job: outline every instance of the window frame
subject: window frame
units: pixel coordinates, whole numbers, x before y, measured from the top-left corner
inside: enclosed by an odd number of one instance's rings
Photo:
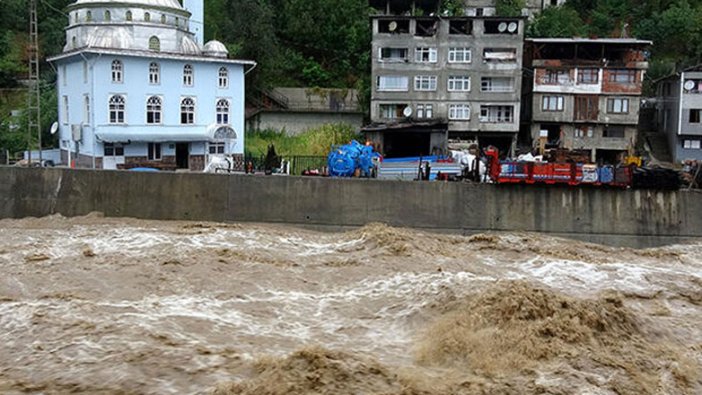
[[[124,81],[124,65],[122,61],[118,59],[114,59],[111,64],[111,77],[112,83],[122,84]]]
[[[118,124],[126,124],[126,95],[122,94],[114,94],[109,97],[108,102],[108,123],[113,125]],[[116,101],[121,99],[121,103]]]
[[[149,37],[148,43],[148,47],[150,51],[160,52],[161,48],[160,44],[160,40],[157,35],[152,35],[154,36]]]
[[[448,77],[447,82],[447,92],[470,92],[471,88],[471,77],[468,75],[453,75]],[[458,84],[461,84],[459,89]]]
[[[471,112],[470,104],[466,103],[458,103],[454,104],[450,104],[448,111],[448,119],[451,120],[465,121],[470,120]],[[459,111],[461,115],[459,117]]]
[[[606,102],[607,113],[614,114],[629,114],[629,98],[607,98],[607,104]],[[617,103],[619,103],[619,109],[617,112]]]
[[[195,124],[195,120],[196,104],[195,98],[190,96],[186,96],[181,98],[180,103],[180,125],[191,125]],[[190,101],[193,103],[190,105],[186,105],[185,102]]]
[[[479,119],[481,123],[513,124],[515,116],[515,109],[513,105],[480,105],[480,117]],[[491,116],[491,109],[497,109],[496,117]],[[505,110],[509,109],[509,111]]]
[[[409,89],[409,77],[405,76],[397,75],[382,75],[376,77],[376,90],[380,92],[407,92]],[[389,88],[384,85],[388,84],[381,84],[381,81],[389,81],[393,79],[397,79],[399,81],[404,81],[404,87],[400,86],[400,87],[393,86]]]
[[[209,141],[208,144],[208,154],[211,155],[225,154],[226,143],[223,141]],[[213,149],[214,147],[214,151],[213,153]]]
[[[191,87],[194,86],[194,69],[192,65],[190,64],[186,64],[183,66],[182,77],[183,86],[187,87]]]
[[[609,77],[608,81],[612,83],[623,84],[635,84],[637,81],[637,76],[638,74],[636,69],[611,69],[609,72]]]
[[[160,85],[160,64],[156,62],[151,62],[149,65],[149,84],[152,85]]]
[[[159,143],[149,142],[147,146],[147,160],[154,161],[161,161],[162,159],[162,152],[161,143]]]
[[[229,100],[225,98],[218,98],[215,104],[215,116],[216,114],[215,120],[217,125],[230,125],[231,111],[230,113],[231,104]],[[220,111],[224,109],[227,111]],[[224,105],[221,104],[224,103]]]
[[[682,144],[682,148],[685,149],[702,149],[702,141],[698,139],[684,139]]]
[[[450,47],[448,54],[448,63],[472,63],[472,50],[468,47]],[[459,53],[463,55],[463,60],[457,60],[457,56]]]
[[[152,95],[147,98],[146,103],[146,125],[158,125],[163,123],[163,97],[156,95]]]
[[[542,95],[542,103],[541,110],[544,112],[564,112],[564,96],[554,95]],[[552,104],[556,105],[552,107]]]
[[[438,49],[435,47],[416,47],[415,50],[415,63],[438,63]],[[423,60],[426,54],[427,60]]]
[[[577,75],[577,83],[583,85],[593,85],[599,83],[599,69],[595,68],[579,68]],[[588,76],[587,80],[583,77]],[[594,74],[594,79],[592,78]]]
[[[229,76],[228,69],[223,66],[218,69],[218,88],[223,89],[227,89],[229,86]]]
[[[690,108],[688,114],[688,123],[700,123],[702,120],[702,109],[698,109]]]
[[[438,80],[437,76],[431,75],[418,75],[414,77],[414,91],[437,91],[437,86]]]

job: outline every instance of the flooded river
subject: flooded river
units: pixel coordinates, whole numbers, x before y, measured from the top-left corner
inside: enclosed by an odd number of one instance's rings
[[[510,233],[480,234],[468,237],[434,234],[373,224],[346,233],[321,233],[280,225],[230,224],[109,219],[93,215],[71,219],[60,217],[0,221],[0,393],[181,394],[671,394],[702,394],[702,243],[641,250],[614,248],[532,234]]]

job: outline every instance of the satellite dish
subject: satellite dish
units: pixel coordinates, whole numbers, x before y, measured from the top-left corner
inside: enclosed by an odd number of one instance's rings
[[[396,21],[391,21],[388,26],[388,30],[392,32],[396,30],[398,26]]]
[[[410,117],[412,114],[412,108],[408,106],[406,107],[405,107],[403,111],[403,115],[406,117]]]
[[[691,80],[687,80],[684,84],[684,86],[683,86],[685,90],[689,91],[695,88],[695,82]]]
[[[501,22],[498,26],[498,31],[500,32],[504,32],[508,29],[506,28],[508,27],[506,22]]]
[[[513,22],[509,23],[507,30],[511,33],[515,33],[518,27],[518,26],[516,22]]]
[[[50,132],[52,135],[56,133],[58,129],[59,126],[57,122],[53,122],[52,126],[51,124]]]

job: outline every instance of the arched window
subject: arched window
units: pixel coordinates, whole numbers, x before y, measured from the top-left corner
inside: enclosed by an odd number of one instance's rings
[[[165,14],[161,14],[161,23],[164,24],[166,23],[167,19],[167,18]]]
[[[104,20],[107,21],[111,21],[111,12],[108,10],[107,9],[104,13]]]
[[[160,51],[160,41],[158,37],[154,36],[151,36],[149,40],[149,49],[155,51]]]
[[[175,26],[178,27],[180,26],[180,21],[178,17],[175,17]]]
[[[91,22],[92,20],[92,14],[90,10],[89,9],[86,13],[86,20],[87,22]]]
[[[123,65],[121,61],[119,60],[113,60],[111,68],[111,72],[112,82],[117,83],[122,83],[123,81]]]
[[[162,101],[160,97],[156,96],[152,96],[147,99],[146,114],[146,120],[147,124],[157,124],[161,123]]]
[[[193,68],[190,64],[186,64],[183,69],[183,84],[186,86],[192,86],[193,84],[194,77]]]
[[[131,11],[127,11],[125,17],[126,21],[132,21],[133,16]]]
[[[109,123],[114,124],[120,124],[124,123],[125,117],[125,100],[123,96],[119,95],[112,95],[109,100]]]
[[[195,101],[191,98],[184,98],[181,102],[181,124],[194,124],[195,105]]]
[[[77,48],[77,40],[76,36],[73,36],[71,42],[72,40],[72,46],[73,48]]]
[[[79,23],[79,12],[76,12],[74,15],[74,23]]]
[[[146,12],[144,14],[144,21],[146,22],[150,22],[151,18],[150,17],[150,13]]]
[[[219,99],[216,103],[216,122],[221,125],[229,123],[229,101],[225,99]]]
[[[228,86],[228,72],[227,68],[223,67],[222,66],[219,70],[218,75],[218,84],[219,88],[227,88]]]
[[[160,67],[158,63],[152,62],[149,66],[149,83],[155,85],[159,84],[160,82]]]

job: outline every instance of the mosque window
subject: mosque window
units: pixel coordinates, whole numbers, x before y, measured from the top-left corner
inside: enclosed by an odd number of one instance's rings
[[[104,21],[111,21],[111,12],[108,10],[107,9],[104,13]]]
[[[219,70],[218,77],[218,84],[219,88],[227,88],[228,86],[228,71],[225,67],[221,67]]]
[[[146,22],[150,22],[151,19],[150,14],[151,13],[145,12],[144,15],[144,21]]]
[[[92,13],[89,9],[86,13],[86,20],[87,22],[91,22],[92,20]]]
[[[156,85],[160,83],[160,67],[158,63],[152,62],[149,66],[149,83],[153,85]]]
[[[229,101],[225,99],[219,99],[216,103],[216,118],[217,124],[229,124]]]
[[[178,17],[175,17],[175,26],[178,27],[180,26],[180,21]]]
[[[73,48],[77,48],[77,40],[76,36],[73,36],[72,39],[72,46]]]
[[[156,96],[152,96],[147,100],[146,119],[147,124],[157,124],[161,123],[162,101],[160,97]]]
[[[112,82],[119,83],[123,82],[123,65],[121,61],[117,60],[113,60],[111,70]]]
[[[194,78],[193,74],[193,67],[188,64],[184,66],[183,71],[183,84],[186,86],[193,86],[193,82]]]
[[[149,40],[149,49],[155,51],[160,51],[160,40],[155,36],[151,36]]]
[[[166,23],[167,19],[166,15],[164,14],[162,14],[161,17],[161,23],[164,24]]]
[[[74,23],[79,23],[79,12],[75,12],[77,13],[74,13]]]
[[[192,98],[187,97],[181,100],[181,124],[194,124],[195,103]]]
[[[132,13],[131,11],[127,11],[125,17],[126,21],[132,21],[133,17]]]
[[[109,100],[109,123],[114,124],[119,124],[124,123],[125,119],[125,100],[124,96],[120,95],[112,95]]]

